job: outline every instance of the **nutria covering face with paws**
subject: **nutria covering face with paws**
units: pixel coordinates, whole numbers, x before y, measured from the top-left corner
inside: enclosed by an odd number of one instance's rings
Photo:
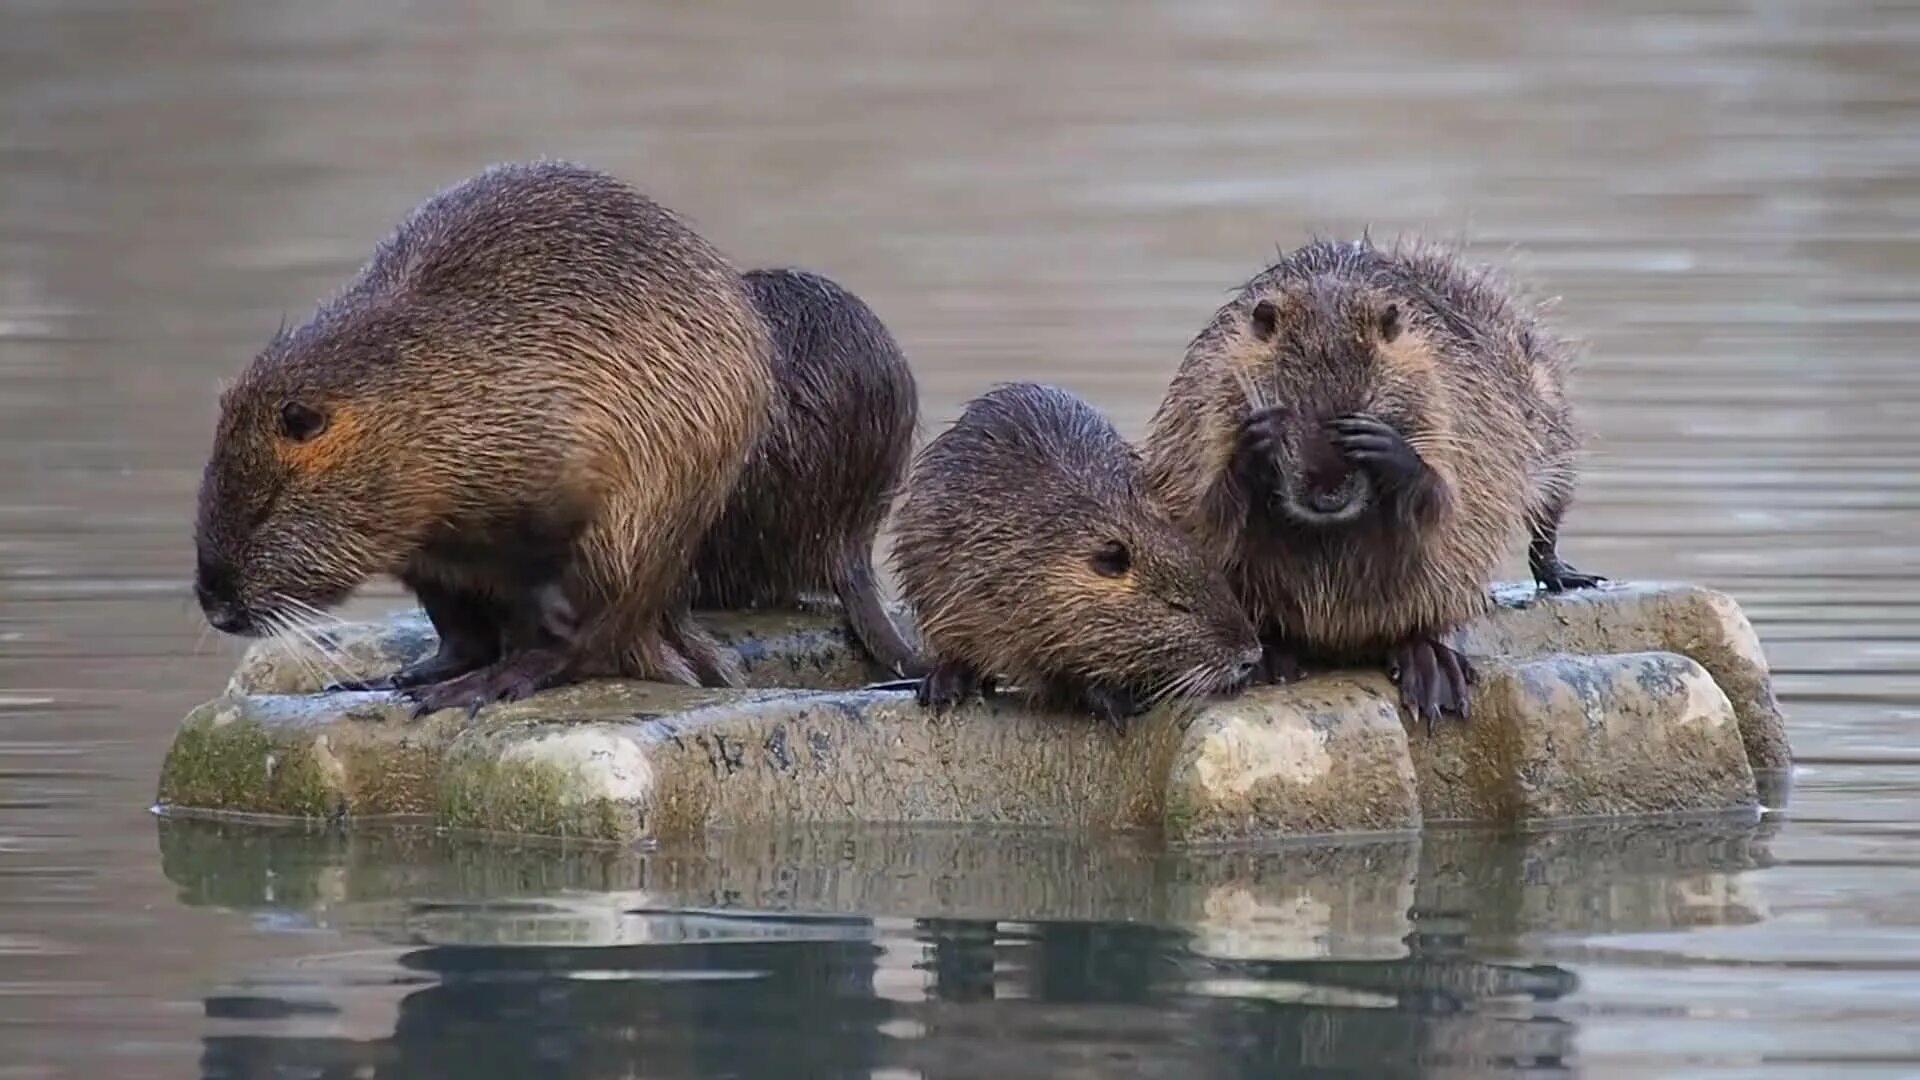
[[[894,558],[904,594],[916,611],[932,669],[921,685],[921,702],[941,709],[1004,678],[1045,704],[1086,709],[1118,726],[1162,698],[1198,696],[1238,686],[1251,674],[1261,654],[1256,634],[1225,580],[1149,500],[1137,457],[1102,414],[1065,390],[1027,383],[1002,384],[967,405],[959,419],[919,454],[897,519]]]
[[[683,682],[730,682],[727,661],[678,604],[695,547],[714,520],[766,421],[770,380],[768,336],[738,272],[679,218],[611,176],[564,162],[497,165],[426,200],[384,241],[357,275],[302,323],[275,336],[226,392],[198,500],[196,594],[211,624],[233,634],[257,634],[284,628],[341,601],[372,575],[394,574],[419,598],[441,638],[437,654],[390,676],[344,686],[413,690],[424,710],[518,697],[559,681],[614,674]]]
[[[1455,627],[1487,608],[1492,574],[1518,535],[1527,534],[1533,575],[1550,591],[1592,586],[1601,579],[1572,570],[1557,554],[1558,526],[1572,495],[1579,440],[1565,392],[1569,347],[1491,271],[1467,266],[1443,248],[1414,242],[1383,250],[1366,241],[1308,243],[1248,282],[1191,344],[1145,440],[1149,477],[1169,510],[1232,581],[1266,640],[1268,674],[1290,678],[1303,655],[1338,662],[1386,660],[1406,706],[1429,725],[1443,712],[1468,715],[1472,664],[1443,641]]]

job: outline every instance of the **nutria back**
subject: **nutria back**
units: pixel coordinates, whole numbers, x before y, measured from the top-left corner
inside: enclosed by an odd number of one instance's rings
[[[524,607],[529,589],[557,589],[576,625],[568,631],[577,667],[681,678],[686,672],[660,650],[656,625],[766,421],[770,377],[768,336],[738,273],[682,219],[612,176],[562,161],[497,165],[430,198],[404,220],[349,282],[302,323],[275,336],[227,391],[201,491],[197,535],[204,595],[243,632],[286,621],[296,609],[328,607],[373,574],[394,573],[413,588]]]
[[[1168,690],[1203,693],[1238,678],[1255,646],[1253,631],[1224,580],[1150,501],[1137,457],[1107,419],[1085,401],[1057,387],[1015,382],[996,387],[968,404],[959,419],[921,451],[896,518],[895,562],[904,595],[916,610],[926,651],[936,663],[964,663],[986,677],[1002,676],[1035,692],[1062,683],[1121,688],[1149,695]]]
[[[721,517],[703,543],[695,565],[696,607],[715,609],[794,608],[811,594],[836,593],[863,647],[882,665],[900,673],[918,669],[915,654],[882,606],[872,562],[875,539],[910,460],[917,421],[918,390],[903,351],[876,313],[853,293],[822,275],[794,268],[750,270],[745,276],[750,295],[769,329],[773,346],[773,419],[749,459]]]
[[[1331,653],[1359,653],[1416,633],[1442,633],[1485,607],[1490,577],[1528,523],[1557,518],[1570,496],[1578,439],[1564,390],[1570,350],[1514,288],[1488,269],[1468,265],[1447,249],[1415,241],[1383,249],[1370,242],[1318,241],[1300,247],[1246,283],[1195,338],[1150,425],[1145,448],[1151,482],[1172,513],[1233,578],[1257,622]],[[1396,440],[1411,448],[1434,482],[1412,506],[1394,505],[1390,485],[1360,493],[1303,488],[1320,475],[1335,476]],[[1263,412],[1278,417],[1266,440],[1286,474],[1273,492],[1250,492],[1236,477],[1236,451],[1250,417]],[[1313,505],[1341,507],[1315,528]],[[1282,525],[1262,530],[1262,518]]]

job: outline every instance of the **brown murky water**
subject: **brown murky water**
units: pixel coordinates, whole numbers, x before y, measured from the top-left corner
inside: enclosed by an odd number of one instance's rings
[[[1920,1075],[1920,546],[1920,8],[1890,0],[1743,0],[1253,4],[1231,0],[973,5],[894,0],[528,3],[0,1],[0,1077],[1271,1075],[1288,1065],[1361,1075]],[[1769,643],[1802,765],[1790,807],[1761,824],[1396,842],[1328,853],[1170,858],[1117,843],[849,837],[821,845],[734,842],[680,862],[375,837],[313,838],[159,825],[144,812],[173,722],[223,680],[234,652],[203,630],[187,596],[189,510],[216,392],[286,312],[298,316],[418,198],[496,158],[572,155],[615,169],[687,213],[742,262],[808,264],[860,291],[889,321],[917,364],[932,425],[996,377],[1044,377],[1084,393],[1138,432],[1184,343],[1232,285],[1308,230],[1438,231],[1514,257],[1592,346],[1577,393],[1596,436],[1569,555],[1611,576],[1699,579],[1737,594]]]

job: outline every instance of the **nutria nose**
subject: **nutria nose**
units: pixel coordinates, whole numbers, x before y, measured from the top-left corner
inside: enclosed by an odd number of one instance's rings
[[[230,566],[201,554],[197,559],[194,589],[196,598],[209,623],[218,630],[228,633],[241,633],[249,628],[250,618],[243,605],[239,603],[234,574]]]
[[[1316,484],[1310,486],[1307,495],[1308,506],[1317,512],[1325,514],[1333,514],[1339,512],[1352,502],[1355,494],[1353,485],[1347,482],[1347,478],[1343,476],[1336,482],[1327,486]]]

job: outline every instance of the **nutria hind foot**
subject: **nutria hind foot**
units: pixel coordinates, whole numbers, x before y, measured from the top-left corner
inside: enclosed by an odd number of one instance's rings
[[[691,671],[693,684],[706,688],[738,688],[744,685],[744,678],[734,653],[709,632],[684,607],[663,617],[661,628],[665,646]],[[665,665],[669,669],[664,678],[678,680],[680,665],[668,660]]]
[[[1607,578],[1580,572],[1562,560],[1557,552],[1558,517],[1561,511],[1557,508],[1551,512],[1545,521],[1534,526],[1528,549],[1529,566],[1535,580],[1547,593],[1556,594],[1571,590],[1597,587],[1607,582]]]
[[[445,681],[411,690],[408,695],[416,704],[411,717],[415,719],[443,709],[466,707],[468,721],[472,720],[484,705],[520,700],[566,680],[568,659],[557,649],[538,647],[516,652],[492,664]]]
[[[962,661],[947,660],[935,663],[918,683],[916,697],[919,704],[938,714],[977,694],[991,692],[991,681],[982,679],[978,669]]]
[[[1607,583],[1605,577],[1580,572],[1562,560],[1551,547],[1543,551],[1536,547],[1529,550],[1530,569],[1535,580],[1547,593],[1556,594],[1572,590],[1594,588]]]
[[[1435,724],[1441,713],[1452,712],[1464,723],[1470,716],[1471,691],[1477,680],[1477,674],[1468,657],[1427,635],[1414,635],[1396,644],[1388,651],[1388,675],[1399,687],[1401,703],[1418,719],[1424,722],[1428,735],[1433,734]]]

